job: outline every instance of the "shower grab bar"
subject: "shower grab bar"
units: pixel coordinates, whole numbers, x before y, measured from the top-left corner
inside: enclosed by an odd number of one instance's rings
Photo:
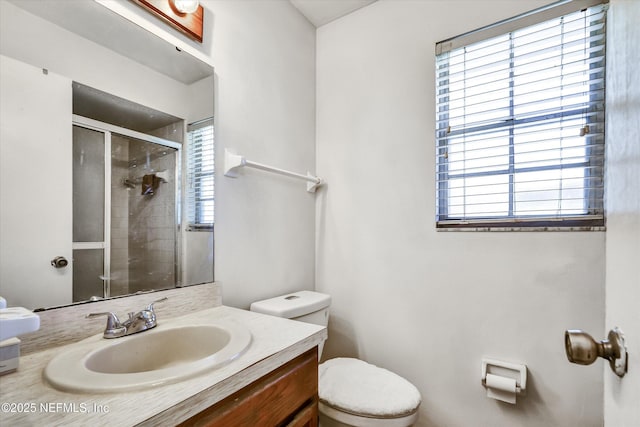
[[[255,162],[245,159],[245,157],[231,152],[227,149],[225,149],[225,169],[224,176],[235,178],[238,176],[237,170],[242,167],[249,167],[295,178],[307,181],[307,192],[315,192],[318,187],[325,184],[324,180],[307,172],[307,174],[305,175],[297,173]]]

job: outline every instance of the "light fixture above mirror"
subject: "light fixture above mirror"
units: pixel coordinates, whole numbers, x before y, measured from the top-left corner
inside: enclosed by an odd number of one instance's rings
[[[131,0],[153,15],[157,17],[184,34],[193,39],[201,43],[203,42],[203,30],[204,10],[197,0]]]
[[[199,0],[169,0],[177,10],[181,13],[190,14],[188,13],[193,13],[197,11],[199,6]]]

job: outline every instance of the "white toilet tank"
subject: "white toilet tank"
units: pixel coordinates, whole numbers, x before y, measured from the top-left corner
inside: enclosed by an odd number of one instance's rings
[[[260,301],[251,304],[250,310],[256,312],[324,326],[326,327],[328,323],[329,313],[329,307],[331,303],[331,299],[330,295],[320,293],[312,291],[299,291],[296,292]],[[319,346],[319,351],[318,358],[322,354],[323,342]]]

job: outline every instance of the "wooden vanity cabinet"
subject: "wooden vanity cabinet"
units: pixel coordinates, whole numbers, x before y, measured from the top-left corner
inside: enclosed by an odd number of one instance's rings
[[[185,421],[179,426],[238,427],[318,427],[318,369],[317,346],[308,351],[207,409]]]

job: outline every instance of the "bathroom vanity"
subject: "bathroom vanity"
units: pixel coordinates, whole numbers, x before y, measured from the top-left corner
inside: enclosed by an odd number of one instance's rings
[[[279,426],[283,425],[289,427],[316,427],[318,416],[318,368],[317,349],[313,348],[232,395],[189,419],[179,426]]]
[[[0,413],[0,425],[84,425],[157,426],[161,425],[250,426],[261,425],[316,426],[317,414],[317,346],[327,337],[326,329],[319,326],[223,306],[218,306],[164,321],[165,328],[204,324],[236,322],[248,328],[251,334],[251,343],[241,355],[227,364],[169,384],[125,391],[111,392],[104,390],[82,393],[61,391],[48,384],[43,374],[45,368],[53,358],[78,346],[105,345],[101,334],[73,343],[22,356],[18,371],[0,378],[0,401],[4,404]],[[158,316],[159,330],[163,325],[163,318]]]

